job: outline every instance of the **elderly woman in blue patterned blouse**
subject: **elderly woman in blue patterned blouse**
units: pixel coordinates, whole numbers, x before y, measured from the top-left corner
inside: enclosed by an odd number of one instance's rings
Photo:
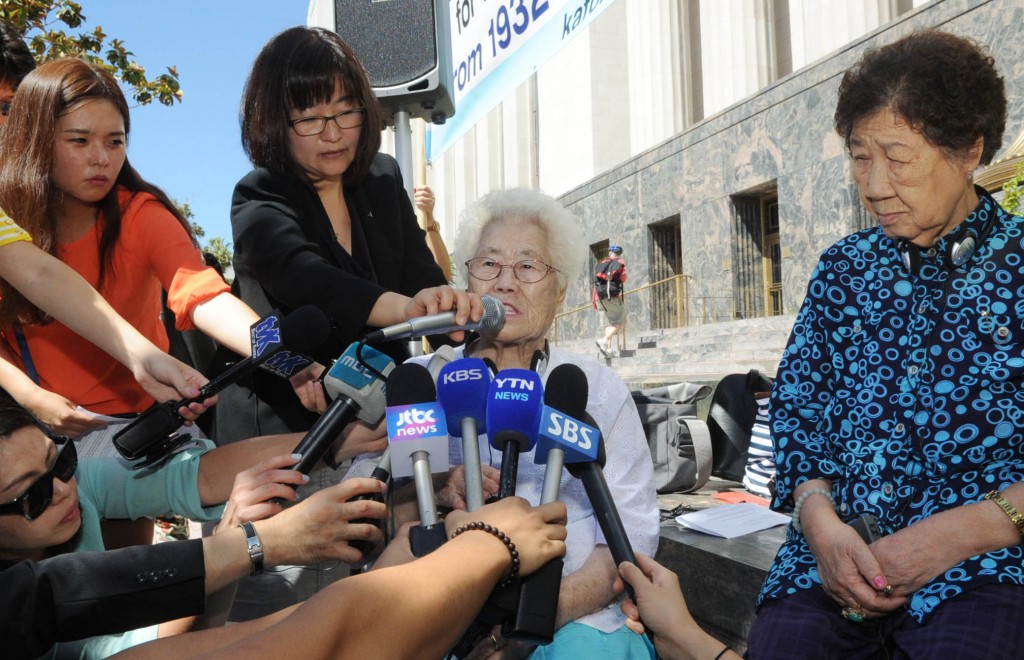
[[[1024,643],[1024,555],[1022,548],[1024,497],[1024,263],[1021,247],[1024,219],[1007,213],[973,181],[974,169],[989,162],[1000,146],[1006,115],[1005,88],[992,60],[974,42],[937,31],[923,31],[867,53],[842,79],[834,125],[847,146],[862,202],[879,225],[839,241],[822,254],[777,374],[771,410],[779,476],[774,508],[793,508],[793,524],[762,588],[757,619],[748,638],[750,657],[947,657],[1020,657]],[[867,515],[878,521],[867,541],[852,523]]]

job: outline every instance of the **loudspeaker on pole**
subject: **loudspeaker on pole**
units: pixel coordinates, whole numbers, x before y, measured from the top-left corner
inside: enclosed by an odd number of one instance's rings
[[[334,0],[334,30],[354,49],[367,71],[374,90],[381,104],[386,122],[393,125],[395,111],[404,111],[427,122],[442,124],[455,113],[452,91],[451,45],[448,0]]]

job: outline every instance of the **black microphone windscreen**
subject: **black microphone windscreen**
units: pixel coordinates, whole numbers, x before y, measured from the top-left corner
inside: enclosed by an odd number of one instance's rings
[[[280,323],[281,333],[281,341],[288,350],[297,353],[307,353],[315,350],[325,343],[329,337],[331,328],[329,320],[322,310],[313,305],[305,305],[297,308],[282,318]]]
[[[388,407],[399,406],[430,402],[436,400],[436,388],[432,377],[427,369],[421,365],[407,362],[397,366],[388,377],[386,383],[386,402]]]
[[[549,374],[544,388],[544,404],[580,421],[585,412],[588,395],[588,381],[582,369],[576,365],[568,363],[557,365]]]

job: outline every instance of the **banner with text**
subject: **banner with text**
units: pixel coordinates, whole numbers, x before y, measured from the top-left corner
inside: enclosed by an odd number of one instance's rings
[[[531,75],[573,37],[609,6],[615,0],[449,0],[449,15],[451,23],[453,90],[456,114],[443,125],[431,125],[427,147],[427,157],[432,160],[438,157],[489,111]]]

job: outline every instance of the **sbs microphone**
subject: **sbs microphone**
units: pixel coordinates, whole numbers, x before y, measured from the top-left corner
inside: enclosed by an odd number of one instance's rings
[[[464,358],[445,365],[440,371],[437,390],[438,399],[444,410],[450,437],[462,437],[467,511],[474,511],[483,505],[483,494],[481,464],[479,449],[478,434],[486,432],[486,416],[489,386],[492,379],[491,372],[482,359]]]
[[[181,443],[175,433],[184,421],[177,411],[180,407],[205,400],[241,378],[257,367],[262,367],[286,378],[312,362],[302,354],[314,350],[326,341],[330,332],[330,323],[322,311],[314,306],[306,304],[283,317],[276,311],[256,322],[250,329],[252,354],[234,365],[202,387],[198,396],[174,402],[155,404],[141,414],[113,437],[114,448],[127,460],[146,459],[142,465],[148,465],[165,457]]]
[[[455,320],[455,312],[451,311],[419,317],[375,331],[366,335],[364,341],[369,343],[399,339],[414,338],[447,333],[463,330],[469,331],[474,330],[482,334],[495,334],[504,326],[505,312],[503,304],[496,298],[486,295],[482,297],[484,309],[481,319],[476,322],[470,321],[463,325],[456,325]]]
[[[565,363],[554,368],[547,378],[534,458],[536,464],[546,464],[541,503],[549,503],[558,500],[564,461],[567,455],[575,458],[591,446],[596,454],[597,431],[577,420],[585,414],[588,392],[588,382],[582,370],[574,364]],[[535,644],[549,644],[554,637],[562,572],[564,563],[560,557],[548,562],[537,571],[521,581],[515,612],[503,622],[503,635]]]
[[[503,452],[498,498],[514,495],[517,477],[519,453],[531,450],[536,441],[539,417],[543,401],[543,389],[540,376],[531,370],[521,369],[505,369],[496,374],[488,389],[486,416],[486,426],[491,446]]]
[[[385,406],[384,383],[377,375],[387,376],[394,368],[394,364],[390,357],[370,347],[363,347],[361,356],[357,356],[358,343],[352,343],[334,363],[324,378],[325,389],[332,399],[332,403],[298,444],[292,452],[303,457],[291,468],[307,475],[329,449],[347,425],[357,418],[371,425],[377,423],[383,415]],[[367,366],[360,362],[359,357],[363,359]]]
[[[588,383],[583,370],[570,362],[556,366],[548,377],[538,433],[537,447],[534,456],[534,463],[546,465],[541,502],[548,503],[558,500],[563,464],[597,460],[599,430],[580,421],[585,414],[588,395]]]

